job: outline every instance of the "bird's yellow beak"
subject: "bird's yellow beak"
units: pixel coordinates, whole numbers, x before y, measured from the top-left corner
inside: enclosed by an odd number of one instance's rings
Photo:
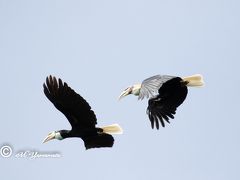
[[[128,95],[132,93],[132,87],[129,87],[123,91],[120,95],[118,99],[119,100]]]
[[[51,140],[55,139],[55,132],[50,132],[52,133],[49,133],[47,137],[43,140],[43,143],[45,143]]]

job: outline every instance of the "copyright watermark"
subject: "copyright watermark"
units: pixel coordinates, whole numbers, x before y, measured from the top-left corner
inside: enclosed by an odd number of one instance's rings
[[[6,145],[5,145],[1,147],[0,151],[0,155],[5,158],[7,158],[11,156],[12,154],[12,148],[10,146]]]
[[[0,147],[0,156],[4,158],[8,158],[12,157],[20,159],[30,159],[30,160],[42,158],[59,158],[63,156],[60,153],[56,152],[42,152],[34,150],[22,150],[15,153],[13,152],[13,148],[11,146],[7,145],[4,145]]]
[[[21,151],[15,154],[15,157],[18,158],[36,159],[39,158],[60,158],[61,156],[61,154],[57,153],[42,152],[34,151],[27,150],[25,151]]]

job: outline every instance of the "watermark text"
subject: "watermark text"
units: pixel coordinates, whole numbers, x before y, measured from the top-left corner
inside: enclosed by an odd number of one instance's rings
[[[12,147],[8,145],[3,145],[5,146],[0,147],[0,156],[4,158],[8,158],[13,157],[20,159],[30,159],[30,160],[42,158],[59,158],[63,156],[60,153],[56,152],[42,152],[35,150],[22,150],[15,153],[14,154],[13,149]]]

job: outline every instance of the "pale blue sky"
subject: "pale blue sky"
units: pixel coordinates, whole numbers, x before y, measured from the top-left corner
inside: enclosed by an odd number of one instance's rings
[[[39,1],[25,0],[0,0],[0,56],[1,108],[0,145],[9,144],[13,147],[14,153],[21,150],[52,151],[59,151],[63,157],[58,159],[38,159],[34,160],[0,157],[1,179],[80,179],[91,180],[97,178],[103,180],[147,180],[163,179],[168,180],[240,180],[240,146],[239,142],[240,132],[239,110],[240,92],[239,78],[240,56],[240,2],[236,0],[203,0],[199,1],[181,0],[170,0],[164,1],[150,0],[146,1],[140,0],[103,1],[91,0],[87,1],[77,0],[43,0]],[[49,73],[61,78],[89,102],[98,117],[98,126],[118,123],[124,128],[124,134],[116,136],[114,147],[110,149],[95,149],[86,151],[81,139],[72,139],[61,141],[56,140],[42,145],[42,140],[50,131],[70,128],[68,121],[46,98],[42,90],[42,85]],[[196,73],[203,74],[206,84],[205,88],[191,88],[184,104],[178,109],[176,117],[167,127],[159,130],[152,130],[146,113],[147,101],[137,101],[137,97],[129,96],[118,103],[117,98],[121,91],[130,85],[156,74],[165,74],[181,76],[186,76]]]

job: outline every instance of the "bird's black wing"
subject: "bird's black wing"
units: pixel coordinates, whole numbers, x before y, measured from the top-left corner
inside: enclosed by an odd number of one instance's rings
[[[97,120],[94,112],[89,105],[85,99],[78,94],[65,83],[66,82],[63,83],[61,79],[56,79],[55,77],[49,76],[46,80],[46,84],[43,84],[44,90],[44,92],[48,99],[53,103],[55,107],[65,115],[69,121],[73,129],[76,128],[93,128],[97,124]]]
[[[97,134],[96,136],[92,136],[84,137],[82,138],[84,142],[86,149],[94,148],[107,147],[112,147],[114,143],[114,137],[113,139],[112,135],[107,134],[103,133],[101,134]]]
[[[165,126],[165,121],[169,123],[169,118],[174,118],[174,114],[176,113],[177,107],[181,105],[184,101],[187,95],[188,91],[188,90],[185,84],[183,83],[181,78],[177,77],[176,77],[164,83],[160,89],[159,90],[159,95],[149,100],[148,103],[147,113],[151,122],[151,125],[153,129],[154,127],[154,122],[155,124],[157,129],[159,129],[159,121],[164,128]]]

